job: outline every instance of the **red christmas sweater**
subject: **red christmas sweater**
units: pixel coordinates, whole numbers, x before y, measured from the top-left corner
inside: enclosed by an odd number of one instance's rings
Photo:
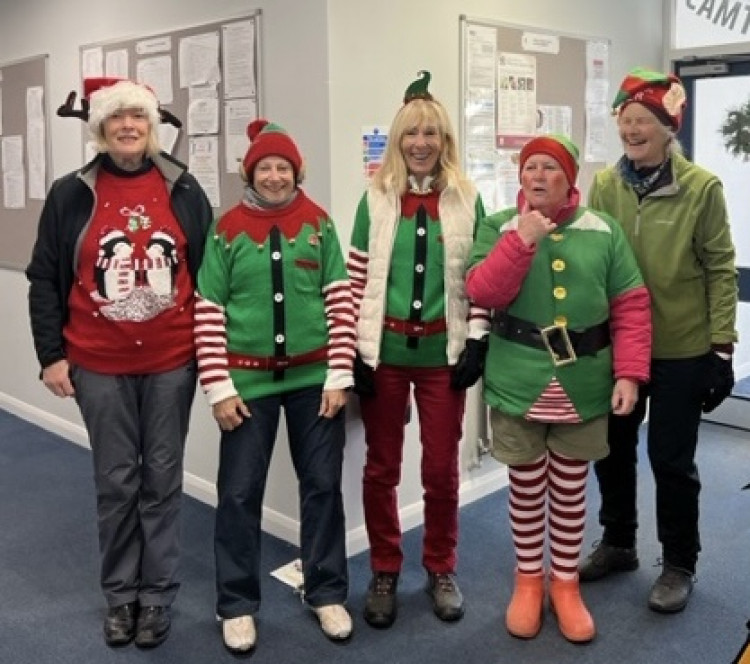
[[[123,177],[101,170],[97,178],[95,212],[81,243],[76,266],[76,280],[69,299],[70,315],[64,330],[69,361],[86,369],[105,374],[142,374],[169,371],[185,364],[194,356],[192,328],[194,297],[194,287],[186,264],[186,240],[171,209],[169,192],[158,169],[152,168],[138,175]]]

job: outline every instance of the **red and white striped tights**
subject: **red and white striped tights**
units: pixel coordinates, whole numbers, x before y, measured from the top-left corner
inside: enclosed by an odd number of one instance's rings
[[[573,459],[549,450],[544,456],[529,464],[509,466],[510,499],[509,504],[509,514],[516,554],[518,571],[525,574],[537,574],[543,571],[544,565],[545,539],[549,538],[550,567],[556,578],[563,580],[571,580],[576,578],[585,525],[585,497],[588,461]]]

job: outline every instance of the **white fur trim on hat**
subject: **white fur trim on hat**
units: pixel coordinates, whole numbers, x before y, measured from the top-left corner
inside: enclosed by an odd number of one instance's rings
[[[174,237],[170,234],[161,230],[159,230],[154,232],[151,236],[150,240],[157,240],[164,241],[172,243],[176,243]]]
[[[123,241],[127,241],[127,237],[123,231],[115,229],[111,229],[113,230],[108,231],[101,236],[99,242],[102,246],[116,239],[119,239]]]
[[[102,123],[116,112],[125,109],[142,109],[147,115],[152,127],[159,127],[160,118],[158,101],[154,93],[143,85],[127,80],[122,80],[110,86],[101,88],[91,93],[89,100],[89,128],[94,135],[99,135]]]

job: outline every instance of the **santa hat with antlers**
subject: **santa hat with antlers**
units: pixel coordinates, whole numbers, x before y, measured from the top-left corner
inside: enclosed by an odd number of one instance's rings
[[[61,117],[76,117],[88,123],[92,133],[97,134],[100,129],[101,123],[115,112],[127,108],[141,108],[147,113],[154,128],[161,122],[168,123],[178,128],[182,125],[181,121],[169,111],[161,107],[153,90],[147,85],[116,77],[93,77],[84,79],[84,91],[81,101],[80,109],[74,109],[77,94],[74,90],[70,92],[64,104],[58,108],[57,115]]]
[[[76,117],[86,122],[93,138],[92,145],[97,152],[105,152],[109,149],[103,133],[103,123],[116,112],[125,109],[139,109],[145,113],[150,121],[150,132],[147,151],[152,156],[160,152],[158,129],[160,122],[167,122],[179,128],[181,123],[175,116],[161,107],[154,92],[149,86],[126,79],[114,77],[96,77],[84,79],[84,92],[79,110],[74,108],[76,96],[75,90],[69,93],[65,103],[57,109],[57,114],[62,117]]]

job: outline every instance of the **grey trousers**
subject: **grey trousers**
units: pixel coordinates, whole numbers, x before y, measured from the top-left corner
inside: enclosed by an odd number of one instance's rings
[[[184,446],[195,388],[196,372],[193,362],[186,366],[165,373],[141,375],[102,375],[73,366],[71,373],[76,392],[76,397],[88,434],[92,450],[101,561],[100,584],[109,607],[138,600],[144,606],[170,606],[179,588],[177,577]]]

